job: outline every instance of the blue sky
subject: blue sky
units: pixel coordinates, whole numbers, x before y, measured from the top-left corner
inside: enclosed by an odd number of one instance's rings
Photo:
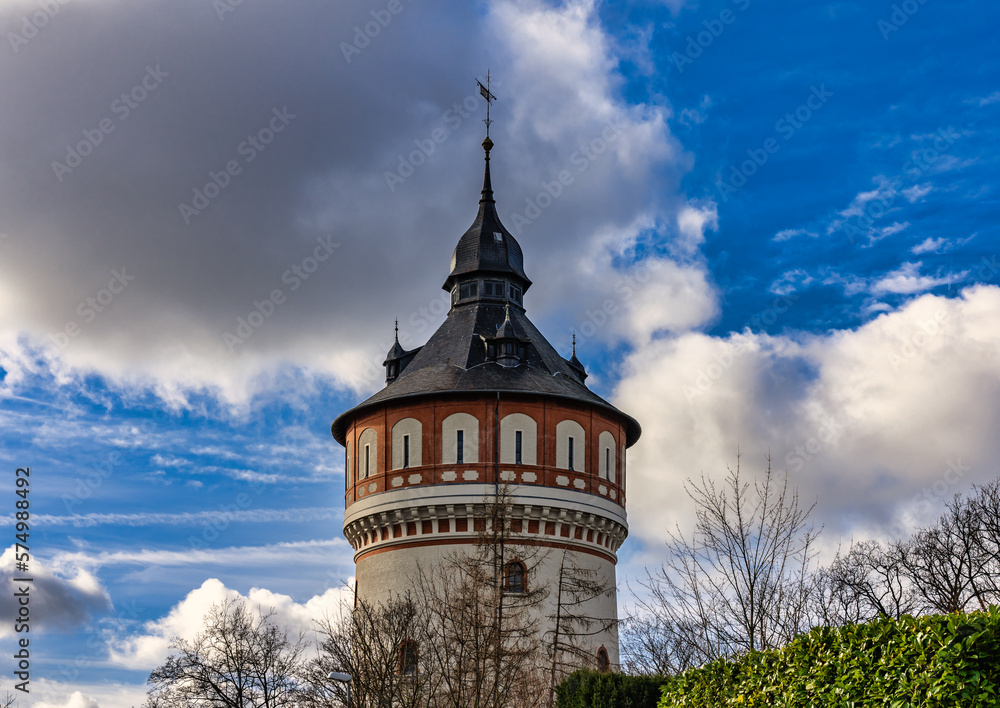
[[[888,537],[932,520],[946,497],[997,476],[1000,375],[1000,275],[997,216],[1000,61],[991,41],[1000,10],[985,1],[791,3],[734,0],[613,3],[522,0],[461,4],[427,1],[318,3],[147,2],[138,7],[112,0],[73,0],[46,14],[34,0],[0,0],[0,333],[0,457],[11,489],[3,523],[13,528],[13,470],[30,465],[35,575],[32,704],[41,706],[117,708],[137,704],[172,635],[191,636],[208,605],[230,593],[275,607],[288,628],[303,628],[338,602],[352,573],[351,552],[342,535],[343,453],[328,433],[332,418],[378,389],[395,317],[407,347],[423,343],[444,317],[443,283],[454,244],[474,217],[480,184],[484,108],[473,79],[494,76],[493,179],[501,218],[519,238],[533,285],[525,300],[528,315],[565,355],[575,330],[593,389],[641,421],[645,435],[629,455],[631,536],[621,554],[620,591],[661,560],[666,529],[691,525],[682,482],[703,472],[720,476],[741,447],[745,467],[760,472],[767,452],[815,508],[826,553],[851,538]],[[12,621],[2,620],[0,651],[13,648]],[[9,550],[0,571],[14,573]],[[555,191],[561,171],[573,180]]]

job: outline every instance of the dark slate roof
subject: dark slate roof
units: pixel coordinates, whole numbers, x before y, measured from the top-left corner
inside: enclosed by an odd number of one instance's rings
[[[519,281],[525,292],[531,284],[523,269],[523,255],[520,245],[501,223],[497,213],[491,185],[489,166],[489,151],[494,143],[487,138],[483,144],[486,154],[484,182],[478,214],[473,224],[460,239],[452,255],[450,273],[442,288],[449,292],[456,282],[466,275],[479,272],[502,275]],[[495,237],[499,232],[500,238]]]
[[[627,445],[633,445],[641,433],[639,423],[591,391],[585,384],[586,373],[576,357],[570,362],[560,356],[526,316],[522,308],[486,298],[479,297],[453,306],[445,321],[424,346],[409,352],[402,352],[397,342],[390,351],[387,360],[398,357],[406,360],[398,377],[377,393],[336,419],[331,427],[335,439],[344,445],[348,422],[366,409],[388,402],[444,394],[506,393],[550,397],[599,407],[622,419],[627,429]],[[490,184],[489,152],[493,142],[484,141],[487,165],[478,219],[460,240],[452,259],[452,267],[445,290],[467,275],[501,273],[510,278],[522,280],[525,291],[530,282],[524,274],[520,246],[499,222]],[[517,367],[505,367],[488,359],[484,339],[494,339],[506,316],[511,320],[504,333],[513,335],[526,344],[523,358]],[[499,244],[493,232],[502,233]]]
[[[396,380],[362,403],[338,417],[332,426],[333,433],[338,442],[344,443],[348,421],[364,409],[391,401],[442,393],[471,393],[494,392],[549,396],[597,406],[624,419],[627,430],[627,444],[631,445],[638,439],[641,429],[637,422],[588,389],[566,359],[560,356],[519,308],[510,308],[510,318],[528,340],[524,361],[518,367],[506,368],[495,362],[486,361],[486,350],[481,336],[493,338],[505,317],[504,304],[481,301],[454,307],[445,321],[418,352]]]

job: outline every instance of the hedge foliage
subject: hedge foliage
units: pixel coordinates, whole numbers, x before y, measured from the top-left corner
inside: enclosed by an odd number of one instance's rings
[[[633,676],[617,673],[601,673],[594,671],[581,670],[570,675],[556,688],[557,696],[557,708],[656,708],[660,695],[661,686],[669,679],[662,676]]]
[[[785,707],[836,706],[846,708],[877,706],[897,708],[1000,706],[1000,608],[994,606],[984,612],[904,618],[836,628],[816,628],[779,650],[752,653],[731,661],[719,661],[665,680],[658,708],[720,708],[724,706]],[[566,706],[612,706],[625,704],[580,702]]]

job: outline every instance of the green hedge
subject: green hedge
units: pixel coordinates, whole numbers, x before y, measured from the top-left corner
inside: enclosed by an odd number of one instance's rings
[[[881,706],[897,708],[1000,706],[1000,608],[995,606],[984,612],[877,621],[866,625],[814,629],[780,650],[753,653],[732,661],[719,661],[665,680],[658,708],[720,708],[724,706],[787,707],[836,706],[840,707]],[[574,706],[609,705],[594,702],[565,704]]]
[[[633,676],[617,673],[603,673],[581,670],[570,675],[556,688],[557,696],[557,708],[656,708],[660,695],[661,687],[667,679],[661,676]]]

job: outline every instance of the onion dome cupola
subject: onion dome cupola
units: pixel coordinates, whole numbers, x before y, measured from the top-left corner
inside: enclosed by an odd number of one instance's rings
[[[494,144],[488,136],[483,142],[485,153],[485,168],[484,181],[478,214],[473,224],[460,239],[452,255],[450,272],[442,288],[451,293],[452,306],[488,299],[506,301],[523,308],[523,295],[532,284],[523,270],[523,255],[519,243],[502,224],[497,213],[490,177],[490,152]]]

